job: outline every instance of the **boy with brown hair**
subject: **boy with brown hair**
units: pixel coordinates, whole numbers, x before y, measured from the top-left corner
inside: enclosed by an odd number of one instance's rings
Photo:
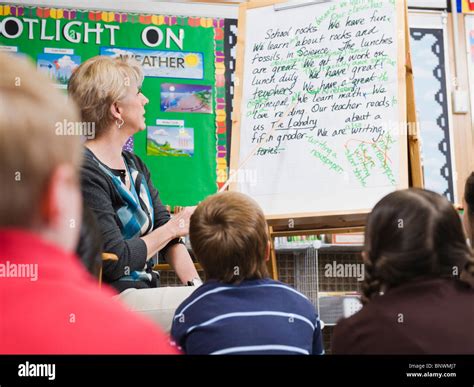
[[[176,342],[186,354],[323,354],[320,323],[314,307],[306,297],[287,285],[269,278],[266,265],[270,252],[270,244],[264,215],[257,203],[244,194],[233,192],[224,192],[209,197],[198,206],[191,218],[190,237],[192,248],[205,273],[206,282],[178,307],[176,312],[171,333]]]

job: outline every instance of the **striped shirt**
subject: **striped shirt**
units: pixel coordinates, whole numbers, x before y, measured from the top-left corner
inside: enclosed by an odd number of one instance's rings
[[[238,285],[226,284],[210,280],[200,287],[177,308],[174,318],[171,333],[172,337],[185,353],[190,354],[323,354],[320,323],[313,304],[303,295],[287,285],[270,279],[244,281]]]

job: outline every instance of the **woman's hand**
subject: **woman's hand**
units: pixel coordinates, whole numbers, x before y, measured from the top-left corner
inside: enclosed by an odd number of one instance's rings
[[[145,243],[147,247],[147,259],[152,258],[157,252],[163,248],[172,240],[179,237],[186,236],[189,232],[190,218],[196,207],[186,207],[181,211],[173,215],[167,223],[141,238]],[[192,263],[191,259],[188,253],[188,260]],[[184,280],[188,280],[188,278],[184,278]]]
[[[189,234],[190,218],[196,208],[197,207],[184,207],[181,211],[173,215],[167,225],[169,227],[172,234],[175,238],[185,236]]]

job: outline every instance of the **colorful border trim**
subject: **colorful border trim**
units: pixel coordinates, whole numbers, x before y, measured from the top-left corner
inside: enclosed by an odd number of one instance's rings
[[[219,189],[224,185],[227,180],[227,143],[226,112],[226,89],[224,53],[224,19],[215,19],[214,29],[215,37],[215,110],[216,120],[217,164],[217,184]]]
[[[468,14],[473,13],[474,13],[474,2],[472,1],[466,0],[462,0],[462,8],[460,12]],[[459,6],[458,7],[459,9]]]

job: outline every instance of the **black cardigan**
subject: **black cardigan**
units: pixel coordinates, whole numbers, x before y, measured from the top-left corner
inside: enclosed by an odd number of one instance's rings
[[[150,287],[148,283],[141,281],[117,281],[123,276],[128,272],[143,270],[147,256],[147,248],[145,243],[140,237],[124,240],[121,231],[121,224],[116,210],[125,204],[117,191],[110,177],[99,167],[93,153],[85,147],[84,160],[81,171],[81,186],[84,204],[94,212],[102,232],[104,252],[113,253],[119,257],[119,261],[103,261],[103,274],[104,280],[121,291],[129,287],[135,287],[139,288]],[[160,201],[158,192],[152,184],[149,171],[143,162],[136,155],[124,151],[123,155],[127,163],[133,160],[138,170],[143,176],[147,183],[154,208],[154,229],[162,226],[170,220],[170,214]],[[178,238],[169,242],[160,252],[165,255],[167,250],[170,246],[179,242]]]

